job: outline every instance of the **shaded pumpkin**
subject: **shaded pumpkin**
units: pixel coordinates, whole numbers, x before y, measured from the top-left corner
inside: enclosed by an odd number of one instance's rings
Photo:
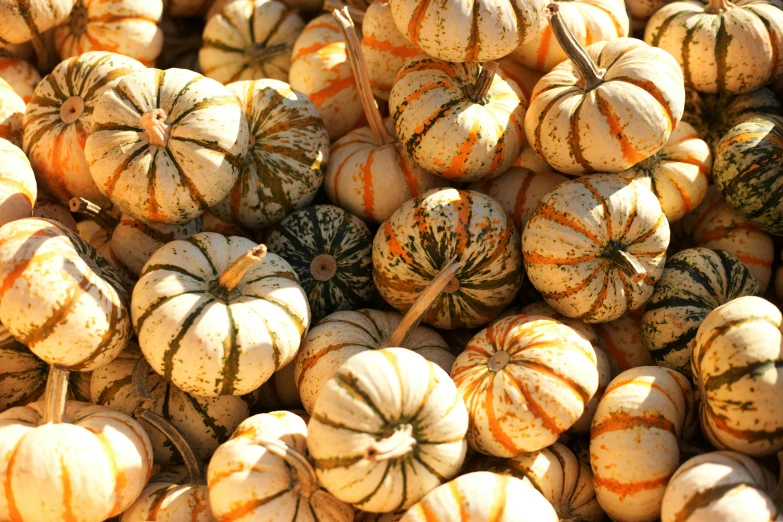
[[[615,376],[624,371],[633,368],[643,366],[653,366],[654,362],[645,344],[643,335],[641,318],[627,312],[622,316],[612,321],[592,324],[600,341],[600,346],[608,356],[612,370],[612,375]]]
[[[32,216],[38,193],[35,175],[29,161],[21,149],[4,139],[0,138],[0,226],[15,220]]]
[[[0,412],[19,406],[24,406],[41,398],[44,393],[49,366],[33,354],[26,346],[15,339],[5,326],[0,323]]]

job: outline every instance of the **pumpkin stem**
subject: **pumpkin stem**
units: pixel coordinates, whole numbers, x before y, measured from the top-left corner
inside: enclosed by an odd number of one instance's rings
[[[729,10],[735,6],[728,0],[709,0],[708,5],[704,8],[704,12],[710,14],[720,14]]]
[[[633,283],[637,283],[643,280],[646,276],[646,270],[642,264],[631,254],[618,246],[610,243],[604,252],[603,256],[609,259],[624,273],[628,276]]]
[[[107,232],[110,233],[115,229],[120,221],[115,218],[107,211],[101,207],[84,198],[78,197],[73,197],[69,202],[69,208],[71,212],[83,214],[94,220],[102,228]]]
[[[44,397],[44,412],[42,424],[49,423],[62,423],[64,415],[68,391],[68,385],[69,371],[58,367],[54,365],[50,365]]]
[[[459,281],[454,275],[463,267],[461,263],[452,258],[440,272],[419,295],[393,332],[381,347],[405,347],[415,328],[419,325],[424,315],[438,297],[443,293],[452,293],[459,289]]]
[[[149,143],[157,146],[166,147],[170,135],[170,126],[164,122],[167,117],[166,112],[159,108],[144,113],[141,118],[141,124],[144,130]]]
[[[553,2],[547,6],[547,10],[551,27],[560,45],[566,54],[572,61],[578,70],[585,84],[585,90],[590,90],[602,83],[605,70],[599,69],[581,45],[574,37],[564,22],[559,12],[559,8],[558,4]]]
[[[314,279],[318,281],[328,281],[332,279],[336,273],[337,269],[337,262],[333,256],[326,254],[320,254],[313,259],[310,265],[310,272]]]
[[[383,461],[402,457],[409,453],[418,442],[413,436],[413,428],[409,423],[398,427],[393,434],[374,443],[365,450],[364,458],[373,462]]]
[[[314,470],[304,454],[288,445],[281,440],[263,437],[253,437],[252,443],[257,444],[263,447],[270,453],[282,459],[295,471],[298,490],[298,493],[305,498],[310,498],[318,489],[317,482],[317,478]]]
[[[230,299],[231,295],[249,268],[253,265],[263,260],[267,253],[267,247],[262,244],[255,247],[249,250],[236,259],[224,270],[210,290],[217,297],[226,300]]]
[[[493,82],[496,71],[499,65],[497,61],[488,61],[483,64],[481,71],[475,83],[472,87],[469,97],[473,102],[485,105],[488,101],[488,92]]]
[[[387,130],[372,91],[367,67],[359,39],[354,28],[354,24],[347,8],[342,11],[335,9],[332,14],[339,26],[346,44],[346,51],[350,60],[360,97],[369,126],[375,137],[377,145],[392,144],[397,142],[396,138]]]
[[[261,43],[257,43],[247,48],[245,54],[252,60],[257,63],[261,63],[271,59],[282,54],[290,53],[293,47],[290,43],[282,43],[266,47]]]
[[[323,10],[327,12],[331,12],[335,10],[342,10],[347,9],[351,19],[361,24],[366,13],[360,9],[348,5],[338,0],[325,0]]]

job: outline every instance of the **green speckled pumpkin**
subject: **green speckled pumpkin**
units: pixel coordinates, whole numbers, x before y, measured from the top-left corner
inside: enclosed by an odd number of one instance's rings
[[[40,398],[44,392],[49,369],[47,364],[38,358],[23,344],[17,341],[4,326],[0,323],[0,413],[12,407],[26,405]]]
[[[371,232],[364,222],[341,209],[330,205],[319,205],[300,210],[285,218],[269,235],[266,241],[267,247],[287,261],[297,273],[301,285],[307,294],[314,322],[336,311],[351,309],[371,298],[374,291],[371,263]]]

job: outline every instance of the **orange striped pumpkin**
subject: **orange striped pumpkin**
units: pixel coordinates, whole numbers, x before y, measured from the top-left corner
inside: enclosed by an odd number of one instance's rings
[[[594,324],[595,331],[599,338],[600,347],[605,351],[609,358],[613,376],[629,369],[642,366],[653,366],[654,362],[645,345],[642,329],[641,318],[627,313],[612,321]]]
[[[0,28],[0,41],[3,45],[12,44],[21,44],[33,40],[40,40],[43,33],[61,23],[69,17],[74,5],[74,0],[3,0],[0,4],[0,19],[4,20]]]
[[[24,101],[5,80],[0,79],[0,138],[4,139],[18,147],[22,147],[23,127],[23,123],[26,110],[26,105]]]
[[[525,269],[531,282],[553,308],[564,315],[591,323],[610,321],[639,306],[649,299],[663,270],[670,233],[668,224],[655,195],[643,186],[613,174],[596,174],[561,183],[542,200],[525,227],[522,239]]]
[[[511,80],[516,83],[522,92],[525,100],[531,100],[533,91],[537,82],[540,80],[544,73],[526,67],[520,64],[511,57],[506,57],[498,60],[499,66],[503,73],[507,81]],[[525,148],[530,147],[527,144]],[[538,156],[534,153],[537,158]],[[517,166],[516,162],[514,165]]]
[[[514,161],[513,166],[526,168],[535,172],[556,172],[545,160],[541,158],[530,144],[527,144],[522,150],[518,158]]]
[[[12,88],[23,100],[27,104],[30,100],[36,87],[41,80],[41,76],[34,66],[28,62],[20,58],[14,56],[4,49],[0,49],[0,78],[6,81]]]
[[[210,508],[208,488],[206,484],[199,480],[191,477],[200,476],[191,474],[185,466],[171,466],[152,477],[136,501],[119,517],[119,522],[145,522],[152,520],[159,522],[176,522],[180,521],[195,522],[218,522]]]
[[[42,397],[45,388],[48,369],[47,364],[40,360],[23,344],[17,341],[4,325],[0,324],[0,413],[12,407],[24,406]]]
[[[0,226],[15,220],[31,216],[36,202],[37,194],[37,186],[35,176],[29,161],[22,151],[16,146],[4,139],[0,138]]]

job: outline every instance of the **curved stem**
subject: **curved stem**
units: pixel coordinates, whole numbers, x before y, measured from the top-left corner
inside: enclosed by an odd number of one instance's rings
[[[397,143],[396,137],[390,134],[387,130],[372,91],[369,74],[364,56],[361,50],[361,45],[348,10],[346,7],[343,11],[335,9],[332,14],[339,26],[345,40],[347,54],[350,60],[360,97],[369,126],[375,137],[377,145]]]
[[[302,453],[286,444],[278,439],[273,439],[259,436],[251,439],[252,443],[262,446],[269,452],[284,460],[296,472],[299,489],[299,494],[308,499],[318,488],[316,475],[313,468],[307,459]]]
[[[444,292],[450,293],[459,288],[459,282],[454,275],[461,269],[463,264],[452,259],[446,265],[417,298],[393,332],[380,347],[405,347],[411,335],[435,300]]]
[[[622,249],[610,244],[604,252],[604,257],[609,259],[624,273],[629,277],[632,282],[637,283],[644,279],[646,275],[646,269],[633,255]]]
[[[590,90],[602,83],[604,71],[598,68],[582,46],[576,40],[564,22],[559,12],[559,5],[553,2],[547,6],[549,20],[552,30],[565,53],[573,62],[579,71],[585,84],[585,90]]]
[[[106,210],[84,198],[79,197],[75,197],[68,201],[70,212],[84,214],[92,219],[107,232],[111,233],[119,223],[119,220],[110,215]]]
[[[482,69],[470,93],[470,99],[476,103],[479,103],[483,105],[487,103],[487,94],[493,82],[496,71],[499,65],[497,61],[488,61],[483,64]]]
[[[293,47],[290,43],[283,43],[265,47],[261,44],[255,44],[249,47],[245,52],[248,57],[257,62],[263,62],[285,53],[290,53]]]
[[[411,424],[406,424],[395,431],[392,435],[374,443],[365,452],[364,457],[368,460],[375,462],[389,460],[402,457],[410,452],[417,443],[417,440],[412,436],[413,430]]]
[[[168,439],[181,455],[185,464],[188,474],[188,480],[190,484],[197,485],[202,485],[206,484],[205,472],[202,461],[198,458],[190,445],[182,433],[164,418],[151,410],[142,407],[136,410],[135,414],[135,418],[144,421],[162,433]]]
[[[50,365],[49,373],[46,386],[44,400],[44,414],[42,420],[42,424],[49,423],[62,423],[67,399],[69,371],[55,366],[56,365]]]
[[[340,10],[347,9],[351,19],[361,24],[366,13],[360,9],[348,5],[338,0],[325,0],[323,10],[327,12],[331,12],[335,10],[335,9]]]
[[[170,134],[170,126],[165,123],[167,116],[163,109],[157,108],[143,114],[141,118],[141,124],[144,129],[144,133],[151,145],[166,147]]]
[[[222,298],[227,298],[238,285],[240,281],[250,267],[264,259],[267,252],[267,247],[263,244],[252,248],[236,259],[227,267],[219,277],[217,281],[217,288],[212,291],[220,293]]]

